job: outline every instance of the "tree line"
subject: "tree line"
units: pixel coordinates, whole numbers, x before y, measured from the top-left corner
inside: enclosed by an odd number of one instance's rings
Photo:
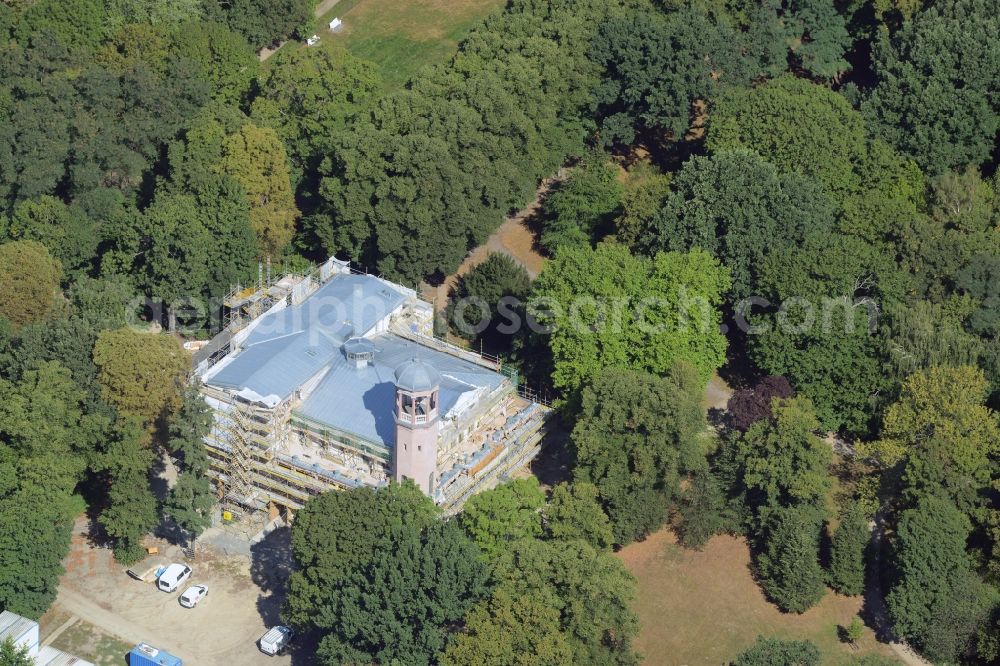
[[[544,202],[538,237],[550,260],[534,282],[514,262],[494,257],[458,283],[457,295],[543,297],[562,308],[537,316],[551,330],[499,333],[495,321],[481,335],[483,344],[519,365],[530,381],[551,386],[570,432],[573,484],[548,496],[507,487],[472,503],[459,521],[429,520],[434,511],[412,498],[391,503],[366,536],[378,562],[351,550],[331,569],[310,545],[309,511],[341,511],[337,502],[371,502],[376,509],[383,495],[318,500],[306,510],[295,548],[300,567],[287,613],[291,622],[325,632],[323,658],[389,660],[394,642],[430,660],[483,658],[496,643],[504,650],[495,664],[531,650],[582,661],[632,660],[627,576],[608,562],[606,550],[641,538],[667,522],[694,548],[718,532],[746,534],[754,550],[755,573],[769,597],[792,613],[818,601],[827,586],[856,595],[871,572],[867,547],[872,520],[888,539],[878,555],[895,630],[935,660],[988,662],[997,656],[997,390],[1000,389],[1000,347],[997,346],[1000,203],[996,167],[1000,10],[996,0],[715,2],[514,0],[469,33],[452,61],[423,71],[402,89],[386,89],[374,66],[333,45],[282,50],[262,66],[253,53],[308,26],[311,8],[299,1],[51,0],[0,3],[0,377],[10,398],[0,416],[3,525],[35,524],[37,539],[10,528],[1,541],[3,606],[37,616],[53,594],[72,519],[88,498],[125,561],[163,509],[195,534],[209,507],[199,433],[207,426],[198,402],[180,389],[183,356],[171,338],[125,329],[136,293],[168,303],[217,297],[252,278],[266,257],[290,267],[333,253],[408,284],[446,274],[532,195],[540,179],[571,164],[569,176]],[[424,599],[420,575],[372,615],[345,620],[346,609],[396,579],[401,557],[452,582],[440,604],[417,605],[404,617],[399,599]],[[718,434],[707,429],[701,401],[706,381],[720,371],[738,386]],[[570,306],[584,302],[658,300],[616,329],[600,325],[599,308],[575,308],[592,326],[570,326]],[[158,507],[143,481],[163,448],[180,460],[183,483]],[[574,588],[575,568],[607,571],[608,587],[582,612]],[[536,618],[554,631],[540,637],[510,631],[511,618]],[[525,521],[498,528],[490,501],[509,507]],[[839,435],[854,455],[834,455],[824,437]],[[566,560],[550,551],[557,539],[574,543]],[[710,307],[700,320],[685,310],[693,300]],[[588,524],[550,527],[580,511]],[[206,312],[186,315],[197,329]]]
[[[495,318],[480,333],[452,330],[520,365],[531,381],[553,387],[572,435],[573,479],[593,485],[612,526],[615,544],[624,545],[668,524],[694,549],[719,532],[748,536],[755,575],[766,595],[787,612],[802,612],[816,604],[830,586],[845,595],[860,595],[873,574],[880,578],[895,632],[936,662],[989,663],[997,653],[997,429],[1000,382],[995,321],[1000,218],[996,164],[997,102],[990,92],[1000,80],[997,2],[957,0],[930,4],[728,3],[713,5],[634,3],[611,10],[592,41],[591,56],[602,66],[592,108],[596,126],[566,178],[544,202],[538,220],[541,248],[551,258],[533,283],[517,262],[495,255],[458,281],[454,298],[509,296],[550,304],[535,313],[551,330],[501,334]],[[705,383],[717,371],[737,386],[723,419],[707,430],[702,405]],[[755,663],[812,663],[811,649],[764,643]],[[686,307],[679,286],[713,307],[700,330],[673,318]],[[662,308],[626,309],[616,327],[596,304],[634,303],[652,294]],[[871,551],[872,527],[884,535],[880,552]]]
[[[558,485],[547,495],[533,477],[511,481],[472,497],[459,517],[441,519],[437,506],[411,483],[322,494],[308,502],[292,524],[292,548],[296,564],[282,616],[297,628],[319,632],[318,658],[325,664],[389,663],[466,665],[479,664],[639,664],[631,643],[639,625],[630,607],[635,583],[623,564],[611,555],[612,528],[598,501],[595,486],[584,483]]]

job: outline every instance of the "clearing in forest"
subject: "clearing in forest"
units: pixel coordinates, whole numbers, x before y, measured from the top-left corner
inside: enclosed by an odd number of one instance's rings
[[[617,554],[638,580],[636,610],[640,618],[641,628],[636,647],[645,658],[643,664],[672,666],[728,663],[760,635],[813,641],[823,654],[823,664],[840,666],[850,664],[853,658],[864,654],[894,655],[889,647],[877,641],[872,630],[867,628],[857,651],[838,638],[838,626],[847,625],[863,606],[861,597],[844,597],[829,590],[818,605],[800,615],[783,613],[767,601],[750,572],[750,554],[745,540],[729,536],[716,536],[700,552],[679,546],[671,530],[663,529],[642,542],[628,545]]]
[[[344,44],[353,55],[374,62],[379,66],[387,89],[400,87],[424,66],[443,63],[456,52],[458,44],[479,21],[505,5],[505,0],[341,0],[320,19],[321,38]],[[327,28],[328,22],[335,17],[341,18],[344,24],[333,34]]]

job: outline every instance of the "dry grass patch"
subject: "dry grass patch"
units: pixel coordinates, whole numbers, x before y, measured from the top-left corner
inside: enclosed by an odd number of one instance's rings
[[[847,625],[863,604],[860,598],[842,596],[830,591],[816,607],[800,615],[782,613],[766,599],[749,572],[750,554],[745,540],[727,536],[714,537],[701,552],[686,549],[678,544],[672,532],[663,529],[643,542],[627,546],[618,555],[638,579],[637,611],[642,625],[636,645],[649,665],[679,666],[701,664],[726,664],[752,643],[758,634],[813,641],[824,654],[824,664],[847,665],[856,656],[873,653],[892,657],[889,646],[877,642],[872,631],[868,628],[856,651],[838,637],[838,626]]]

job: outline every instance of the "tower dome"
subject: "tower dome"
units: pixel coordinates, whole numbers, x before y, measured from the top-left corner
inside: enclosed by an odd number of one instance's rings
[[[441,382],[441,376],[433,366],[417,358],[413,358],[399,366],[395,372],[395,381],[397,388],[411,392],[431,391],[439,386]]]

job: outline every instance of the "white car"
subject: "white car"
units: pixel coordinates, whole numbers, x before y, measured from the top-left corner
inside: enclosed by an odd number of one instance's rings
[[[161,590],[167,592],[173,592],[179,588],[182,584],[190,578],[192,571],[190,567],[182,564],[173,563],[168,566],[158,578],[157,583],[157,587]]]
[[[266,654],[273,656],[278,654],[288,646],[294,636],[294,630],[286,626],[277,626],[270,629],[259,639],[258,644],[260,650]]]
[[[187,608],[192,608],[200,602],[208,593],[208,586],[204,585],[193,585],[186,590],[179,598],[179,604]]]

